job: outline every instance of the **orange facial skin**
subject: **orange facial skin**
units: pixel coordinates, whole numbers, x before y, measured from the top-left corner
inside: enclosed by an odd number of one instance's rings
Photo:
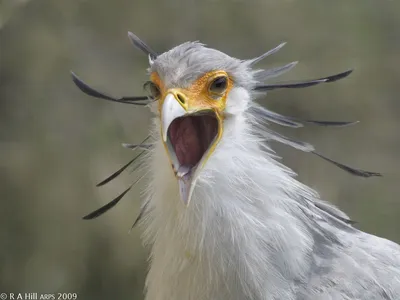
[[[175,98],[188,114],[190,114],[202,111],[213,111],[218,121],[218,132],[214,142],[210,147],[207,153],[207,157],[203,161],[202,168],[214,151],[223,134],[223,127],[224,111],[226,106],[228,95],[233,86],[233,81],[225,71],[218,70],[206,73],[195,81],[193,83],[190,87],[184,89],[182,88],[175,88],[167,89],[157,73],[153,72],[150,76],[151,81],[157,86],[160,92],[158,99],[158,108],[161,116],[161,113],[165,98],[168,93],[173,94]],[[211,92],[210,87],[214,80],[220,77],[224,77],[227,78],[227,87],[220,93]],[[166,144],[164,142],[164,145],[168,153]]]
[[[163,104],[163,100],[168,93],[172,93],[185,110],[189,113],[205,110],[212,110],[218,115],[222,115],[223,112],[226,106],[227,95],[234,85],[232,80],[225,71],[211,71],[198,78],[190,87],[185,89],[179,88],[166,89],[164,84],[161,80],[156,72],[153,72],[150,77],[151,81],[158,86],[160,91],[159,110],[160,111]],[[211,92],[209,88],[214,79],[222,76],[228,77],[227,87],[222,94],[216,94]]]

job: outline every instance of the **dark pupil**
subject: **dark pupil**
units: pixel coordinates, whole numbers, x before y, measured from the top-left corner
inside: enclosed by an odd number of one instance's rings
[[[222,92],[226,87],[226,78],[224,77],[220,77],[215,80],[212,85],[212,91],[217,92]]]

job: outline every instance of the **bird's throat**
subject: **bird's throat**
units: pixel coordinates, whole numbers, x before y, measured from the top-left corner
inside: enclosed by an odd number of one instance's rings
[[[210,115],[191,115],[175,119],[171,124],[169,130],[169,137],[176,156],[181,166],[192,167],[196,166],[210,146],[216,136],[218,129],[218,122],[214,116]]]

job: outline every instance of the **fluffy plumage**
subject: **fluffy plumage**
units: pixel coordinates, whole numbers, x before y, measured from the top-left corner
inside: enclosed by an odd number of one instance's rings
[[[253,69],[254,64],[267,55],[251,60],[240,60],[196,42],[187,42],[159,55],[151,50],[150,72],[157,72],[167,87],[182,88],[189,86],[196,78],[211,70],[225,70],[234,80],[234,88],[230,91],[225,112],[223,137],[200,173],[190,204],[187,208],[181,201],[177,182],[161,137],[161,128],[159,112],[156,101],[149,104],[155,114],[150,134],[151,145],[142,146],[147,150],[144,160],[150,176],[141,217],[144,242],[151,247],[150,267],[146,282],[146,300],[247,300],[283,299],[288,300],[335,299],[400,299],[400,246],[388,240],[365,233],[353,227],[347,215],[327,202],[322,202],[315,191],[295,180],[293,171],[279,162],[266,141],[277,140],[304,151],[315,151],[311,145],[291,140],[268,129],[268,122],[274,121],[295,128],[300,121],[275,114],[253,102],[261,93],[255,88],[264,84],[259,81],[275,76],[275,72]],[[288,65],[275,71],[279,74],[293,66]],[[141,50],[151,49],[135,40]],[[369,172],[355,175],[371,176],[380,174]]]
[[[259,116],[251,113],[251,108],[256,107],[252,90],[257,83],[255,75],[261,72],[251,70],[247,61],[238,60],[197,43],[185,43],[159,56],[151,66],[151,70],[159,73],[168,85],[184,87],[203,73],[216,69],[224,69],[235,78],[235,87],[229,97],[226,113],[224,137],[202,171],[190,207],[185,207],[180,200],[177,185],[161,140],[159,119],[155,117],[152,133],[155,146],[148,156],[152,178],[148,191],[149,205],[144,223],[146,243],[152,246],[150,270],[147,279],[147,300],[182,299],[250,299],[400,299],[400,247],[394,243],[362,232],[343,222],[338,216],[347,217],[340,211],[321,201],[314,191],[295,180],[292,171],[278,163],[262,137],[272,139],[276,137],[259,127]]]

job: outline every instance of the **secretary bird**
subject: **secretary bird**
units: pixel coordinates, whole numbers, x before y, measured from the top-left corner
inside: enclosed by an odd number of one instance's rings
[[[149,57],[149,80],[144,86],[149,95],[115,98],[93,89],[72,73],[74,83],[87,95],[111,101],[149,107],[154,114],[152,127],[146,140],[139,144],[124,144],[125,147],[142,151],[131,161],[98,185],[103,185],[112,180],[130,166],[149,174],[149,181],[141,211],[134,225],[139,222],[144,229],[144,243],[151,246],[150,265],[145,288],[145,300],[270,300],[274,299],[289,300],[400,299],[400,246],[394,242],[357,230],[347,215],[329,203],[322,201],[314,190],[296,180],[293,171],[280,163],[269,145],[269,141],[276,141],[313,154],[354,175],[364,177],[381,176],[377,173],[364,171],[347,166],[318,153],[311,144],[290,139],[271,129],[268,122],[295,128],[308,124],[324,126],[347,126],[356,122],[343,122],[304,120],[275,113],[257,104],[255,99],[272,90],[290,88],[302,88],[336,81],[349,75],[351,70],[331,76],[306,81],[272,84],[265,84],[266,80],[284,73],[294,66],[295,62],[277,68],[264,70],[255,68],[257,63],[282,48],[283,44],[254,59],[240,60],[197,42],[187,42],[159,55],[134,34],[128,33],[131,42]],[[115,206],[140,178],[113,201],[83,218],[92,220]]]

